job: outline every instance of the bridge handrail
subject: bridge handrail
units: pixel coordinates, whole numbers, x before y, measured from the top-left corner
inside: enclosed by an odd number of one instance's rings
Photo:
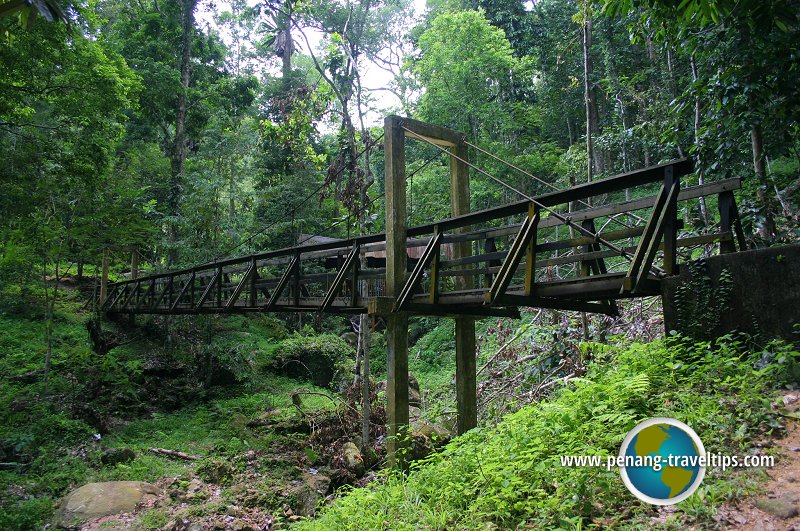
[[[676,176],[686,175],[692,171],[692,163],[688,158],[670,160],[668,162],[590,182],[566,190],[535,196],[536,201],[547,206],[552,206],[661,181],[664,168],[672,166]],[[289,258],[297,254],[306,255],[317,252],[349,249],[358,243],[364,250],[372,247],[379,248],[381,243],[385,242],[385,232],[352,238],[304,246],[289,247],[248,256],[210,262],[188,268],[149,275],[145,278],[152,280],[167,279],[171,277],[208,272],[212,274],[217,268],[238,265],[245,267],[253,260],[258,262],[275,258]],[[407,237],[412,238],[432,234],[437,226],[442,231],[466,227],[483,222],[516,215],[527,212],[529,201],[524,200],[518,202],[449,218],[438,222],[407,228]],[[442,242],[470,241],[470,233],[456,235],[448,235]],[[140,282],[143,277],[110,283],[116,287]],[[575,212],[572,216],[588,215],[593,210],[601,212],[604,206]],[[541,223],[540,227],[558,224],[558,220],[545,218]],[[427,244],[428,238],[420,238],[410,246],[420,246]],[[635,201],[641,202],[652,198],[643,198]],[[508,225],[508,230],[519,225]],[[486,231],[476,231],[476,235]]]

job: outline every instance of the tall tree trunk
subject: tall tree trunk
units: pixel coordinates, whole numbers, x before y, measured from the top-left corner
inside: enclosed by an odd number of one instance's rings
[[[705,180],[704,177],[704,171],[700,141],[700,129],[702,116],[701,109],[701,102],[699,97],[695,97],[694,137],[696,154],[696,162],[698,174],[698,184],[703,185]],[[706,229],[709,224],[709,217],[705,197],[700,197],[699,201],[702,219]],[[698,71],[694,54],[692,54],[690,60],[693,82],[696,83],[699,78]]]
[[[591,56],[592,36],[592,21],[587,2],[586,16],[582,31],[582,37],[584,65],[584,93],[586,112],[586,136],[587,158],[587,180],[592,181],[595,174],[601,172],[603,167],[602,154],[595,150],[593,144],[593,135],[598,132],[598,115],[596,97],[596,92],[592,87],[591,77],[593,70],[593,65]]]
[[[47,260],[45,259],[43,266],[43,276],[45,297],[46,315],[46,349],[44,363],[44,370],[43,379],[46,383],[49,378],[49,374],[51,367],[53,340],[53,332],[54,310],[58,295],[59,275],[59,265],[60,257],[56,257],[55,266],[55,276],[52,290],[50,289],[47,277]]]
[[[176,219],[179,215],[180,199],[182,192],[184,168],[187,154],[186,129],[187,100],[191,69],[191,48],[194,26],[194,10],[198,0],[182,0],[182,25],[180,70],[181,88],[177,95],[177,100],[175,124],[175,134],[171,165],[171,178],[169,194],[169,213],[173,218],[169,224],[168,231],[169,247],[167,259],[167,266],[175,265],[177,259],[177,250],[178,230],[176,224]]]
[[[139,275],[139,254],[136,246],[133,246],[131,253],[131,279],[137,279]]]
[[[288,88],[291,81],[291,74],[292,68],[291,59],[293,51],[293,42],[291,32],[291,22],[287,20],[284,31],[285,31],[285,37],[286,41],[282,56],[282,71],[283,81]]]

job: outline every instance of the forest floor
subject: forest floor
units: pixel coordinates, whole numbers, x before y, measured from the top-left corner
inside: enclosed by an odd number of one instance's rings
[[[0,377],[9,384],[0,388],[0,451],[13,469],[0,469],[0,530],[40,529],[53,518],[55,505],[64,494],[87,483],[122,480],[152,482],[162,493],[145,498],[135,511],[92,520],[79,527],[85,530],[158,529],[162,531],[269,530],[293,527],[329,529],[337,514],[358,528],[375,528],[365,520],[373,510],[381,523],[399,517],[397,528],[473,529],[476,522],[462,517],[463,507],[454,503],[450,516],[424,512],[413,489],[442,492],[475,473],[452,455],[415,488],[383,478],[373,483],[374,489],[337,490],[344,485],[362,486],[380,477],[380,451],[361,470],[349,472],[342,462],[345,442],[357,441],[358,417],[350,418],[352,397],[268,371],[273,353],[287,336],[271,317],[212,319],[172,323],[182,349],[167,349],[157,327],[142,319],[135,327],[107,325],[134,338],[98,361],[88,350],[85,324],[89,316],[80,293],[66,284],[55,324],[54,374],[47,388],[38,377],[44,335],[42,317],[27,307],[0,309]],[[776,466],[768,472],[745,470],[727,476],[706,476],[703,499],[680,509],[640,506],[632,513],[626,508],[627,493],[614,475],[594,477],[592,497],[602,498],[585,520],[601,527],[681,529],[800,529],[800,427],[794,416],[800,408],[800,391],[783,393],[784,411],[777,409],[770,382],[744,378],[753,362],[716,356],[691,366],[672,358],[677,352],[650,338],[629,347],[595,345],[591,353],[599,362],[613,355],[618,367],[609,373],[608,363],[596,363],[581,385],[562,390],[569,411],[623,411],[593,425],[591,416],[561,427],[581,445],[586,437],[612,442],[609,418],[621,436],[628,420],[613,420],[639,407],[642,413],[681,417],[727,436],[725,449],[777,452]],[[480,324],[481,363],[492,373],[481,382],[482,394],[494,394],[518,377],[518,360],[536,352],[544,359],[568,359],[579,347],[570,340],[581,335],[566,322],[554,319],[548,328],[540,319],[535,327],[489,320]],[[452,326],[420,321],[409,363],[422,391],[423,413],[442,419],[452,406]],[[562,418],[539,418],[539,406],[515,414],[510,423],[502,420],[510,411],[487,409],[486,430],[452,447],[476,445],[488,459],[496,453],[498,465],[507,462],[506,443],[526,445],[526,434],[567,421]],[[176,369],[202,361],[211,351],[235,373],[238,359],[249,380],[204,387]],[[107,464],[104,453],[124,449],[135,454],[132,460]],[[552,469],[562,484],[583,479],[586,472]],[[178,451],[199,457],[191,461],[152,453],[152,447]],[[558,407],[558,397],[536,397],[549,408]],[[783,439],[757,442],[777,428]],[[488,467],[486,462],[479,474],[514,473]],[[670,379],[680,374],[688,395]],[[370,492],[387,498],[361,503]],[[380,356],[374,356],[375,376],[381,375]],[[380,507],[394,505],[397,512],[384,515]],[[722,379],[727,385],[707,387],[707,382]],[[632,391],[637,384],[647,385],[648,393]],[[788,422],[785,432],[779,425],[780,412]],[[411,502],[403,504],[403,493],[412,492]],[[86,423],[97,417],[104,429]],[[524,468],[527,458],[510,468]],[[512,336],[523,338],[509,348]],[[565,517],[575,509],[558,509]],[[604,395],[608,404],[597,404]]]
[[[800,408],[800,393],[794,391],[783,394],[788,415],[785,438],[773,441],[776,458],[776,466],[766,471],[769,479],[763,487],[763,494],[744,498],[721,506],[714,519],[725,528],[746,531],[800,531],[800,424],[797,413]]]

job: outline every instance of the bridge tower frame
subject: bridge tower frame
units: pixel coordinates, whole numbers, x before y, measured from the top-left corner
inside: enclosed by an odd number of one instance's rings
[[[407,275],[407,228],[405,138],[419,136],[447,149],[451,153],[450,166],[451,215],[456,216],[470,213],[470,189],[467,145],[463,134],[446,128],[391,114],[384,119],[385,184],[386,198],[386,295],[393,302],[405,286]],[[384,306],[387,325],[387,405],[388,451],[391,463],[402,467],[406,465],[409,440],[408,313]],[[461,315],[455,317],[457,425],[459,435],[477,426],[477,411],[475,317]],[[468,257],[472,252],[471,242],[454,243],[454,258]],[[472,287],[471,277],[458,278],[458,289],[468,289]],[[463,227],[460,231],[467,232],[470,227]]]

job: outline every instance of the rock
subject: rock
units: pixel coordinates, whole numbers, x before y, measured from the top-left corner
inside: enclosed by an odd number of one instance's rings
[[[784,496],[774,499],[762,498],[756,501],[756,506],[761,510],[783,519],[787,519],[792,518],[800,514],[797,505]]]
[[[421,407],[422,402],[421,397],[420,388],[419,384],[417,380],[413,375],[409,374],[409,406],[417,407]]]
[[[187,487],[185,496],[182,497],[182,501],[186,501],[198,499],[203,500],[209,498],[210,494],[203,481],[197,477],[193,477],[190,481]]]
[[[79,488],[69,494],[62,499],[56,517],[56,525],[67,528],[88,520],[105,516],[131,511],[148,496],[160,496],[163,492],[153,484],[137,481],[113,481],[109,482],[90,483]]]
[[[365,468],[363,458],[359,449],[353,442],[347,442],[343,445],[342,452],[346,466],[357,478],[364,474]]]
[[[234,469],[228,462],[220,459],[210,459],[202,461],[197,468],[197,474],[206,482],[214,484],[223,484],[233,475]]]
[[[417,460],[422,459],[431,453],[436,449],[447,443],[450,439],[451,435],[447,430],[428,421],[423,419],[417,419],[411,423],[411,456],[413,460]]]
[[[423,419],[418,419],[410,423],[412,434],[424,436],[430,438],[434,442],[438,444],[442,442],[446,443],[451,439],[451,433],[443,427]]]
[[[126,463],[132,461],[136,458],[136,454],[131,448],[109,448],[102,453],[101,460],[102,463],[107,466],[113,466],[122,463]]]
[[[318,502],[327,495],[331,482],[330,478],[321,474],[309,474],[307,473],[303,475],[303,482],[289,493],[295,497],[294,510],[289,509],[284,513],[288,517],[295,515],[307,517],[314,516]]]
[[[331,479],[327,476],[320,474],[315,474],[305,473],[303,476],[306,485],[318,493],[322,496],[327,495],[331,484]]]

